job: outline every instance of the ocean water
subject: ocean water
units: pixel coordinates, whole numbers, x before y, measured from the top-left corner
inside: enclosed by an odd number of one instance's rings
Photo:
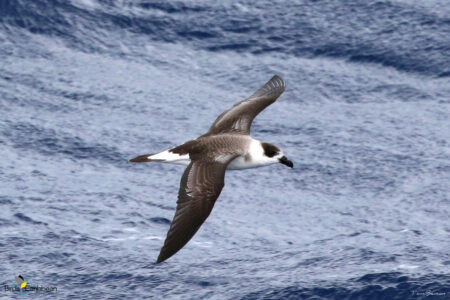
[[[0,11],[0,299],[40,298],[44,299],[450,299],[450,6],[447,0],[411,1],[223,1],[1,0]],[[156,164],[129,164],[128,159],[141,154],[162,151],[203,134],[222,111],[254,92],[275,73],[285,78],[287,91],[254,121],[252,134],[255,138],[279,145],[296,166],[292,170],[281,165],[226,173],[226,185],[211,214],[194,238],[177,254],[162,264],[154,264],[173,216],[183,166]],[[23,297],[5,289],[19,273],[32,280],[33,285],[57,287],[57,292],[39,291]]]

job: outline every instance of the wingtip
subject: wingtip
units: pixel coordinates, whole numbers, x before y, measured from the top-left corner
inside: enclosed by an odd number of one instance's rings
[[[156,264],[159,264],[163,262],[169,258],[170,257],[164,257],[160,254],[157,259],[156,262]]]
[[[285,91],[285,89],[286,85],[284,80],[278,75],[276,74],[268,81],[249,98],[255,97],[264,96],[266,95],[275,97],[275,99]]]
[[[284,81],[280,75],[276,74],[274,75],[273,76],[271,79],[280,79],[280,80]]]
[[[270,82],[274,82],[278,84],[279,86],[284,88],[286,84],[285,83],[285,82],[282,77],[276,74],[268,81]]]

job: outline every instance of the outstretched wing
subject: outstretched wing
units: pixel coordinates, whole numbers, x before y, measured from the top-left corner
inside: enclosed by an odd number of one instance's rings
[[[285,91],[285,83],[283,79],[277,75],[275,75],[264,85],[248,98],[238,103],[228,110],[222,113],[215,121],[206,135],[211,135],[223,133],[234,133],[249,134],[253,119],[263,110],[268,106],[276,101],[276,99]]]
[[[181,180],[176,211],[165,241],[156,263],[159,263],[169,258],[182,248],[194,235],[209,215],[213,207],[216,200],[219,196],[224,185],[225,169],[234,156],[231,156],[226,159],[219,161],[214,161],[196,160],[192,161],[186,169]]]

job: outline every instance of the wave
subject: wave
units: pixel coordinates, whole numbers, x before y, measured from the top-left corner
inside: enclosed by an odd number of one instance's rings
[[[261,4],[249,6],[244,3],[233,4],[185,3],[180,1],[132,3],[108,1],[89,1],[90,5],[82,5],[60,0],[50,2],[38,0],[32,2],[21,0],[7,0],[1,2],[0,13],[2,30],[10,30],[11,26],[35,34],[41,34],[61,39],[70,46],[85,51],[107,51],[113,54],[120,52],[120,43],[133,43],[132,35],[155,41],[186,44],[194,48],[210,51],[226,51],[245,52],[255,54],[274,53],[306,58],[329,57],[360,63],[372,63],[390,67],[400,70],[438,77],[446,77],[450,75],[448,34],[450,30],[450,18],[441,16],[414,3],[396,3],[392,1],[369,2],[365,1],[333,1],[329,3],[317,3],[311,0],[296,4],[279,1],[265,1]],[[117,42],[111,41],[111,35],[120,37]]]
[[[97,160],[102,162],[120,165],[125,165],[123,155],[118,151],[112,147],[96,143],[90,143],[79,137],[62,132],[58,132],[53,129],[49,129],[44,127],[25,122],[18,122],[16,123],[10,123],[3,132],[3,136],[11,143],[14,148],[29,151],[35,151],[43,155],[54,157],[55,160],[64,157],[79,160]]]

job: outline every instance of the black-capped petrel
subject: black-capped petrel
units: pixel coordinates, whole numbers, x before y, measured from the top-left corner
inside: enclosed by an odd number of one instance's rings
[[[283,151],[275,145],[254,139],[250,135],[250,130],[253,119],[264,109],[275,101],[285,91],[285,83],[281,77],[275,75],[264,85],[252,95],[221,114],[212,125],[207,133],[195,139],[173,148],[159,153],[142,155],[130,160],[130,162],[161,162],[188,165],[181,179],[176,211],[157,261],[158,264],[169,258],[182,248],[194,235],[209,215],[224,185],[225,169],[243,169],[260,167],[277,163],[281,163],[292,168],[294,164],[284,156]]]

